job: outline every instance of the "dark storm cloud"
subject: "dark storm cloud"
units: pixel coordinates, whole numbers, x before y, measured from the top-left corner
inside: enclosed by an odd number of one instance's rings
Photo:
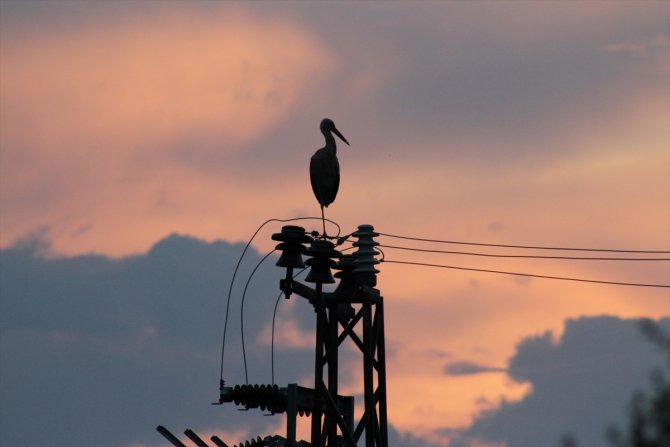
[[[479,416],[468,430],[453,443],[453,447],[466,445],[474,439],[505,443],[511,447],[533,446],[540,447],[558,445],[562,436],[570,433],[584,446],[608,446],[605,434],[606,429],[613,424],[623,427],[632,394],[636,388],[648,386],[650,371],[656,367],[661,367],[667,358],[641,334],[638,320],[626,320],[613,317],[585,317],[567,321],[564,334],[556,344],[550,332],[524,339],[517,347],[516,353],[509,362],[508,375],[516,381],[531,383],[531,393],[517,403],[504,402],[500,408],[488,411]],[[670,318],[659,322],[666,332],[670,329]]]
[[[214,407],[209,404],[217,399],[220,343],[224,302],[233,267],[243,247],[222,242],[207,243],[193,238],[173,235],[157,243],[147,254],[117,259],[93,255],[68,258],[49,256],[48,244],[37,237],[0,253],[1,289],[0,336],[0,395],[0,421],[6,445],[127,445],[134,441],[153,443],[160,437],[152,430],[160,423],[177,432],[187,427],[201,430],[247,427],[252,433],[267,434],[268,426],[279,423],[276,418],[261,418],[256,412],[237,412],[232,406]],[[510,446],[538,445],[571,432],[585,445],[604,445],[602,433],[609,423],[622,423],[632,389],[646,383],[649,368],[662,360],[653,347],[641,337],[634,320],[622,320],[611,316],[569,320],[558,344],[549,333],[527,338],[520,343],[506,370],[513,380],[531,383],[533,392],[518,403],[507,403],[478,417],[470,429],[459,434],[451,428],[446,435],[457,438],[453,445],[475,438],[509,442]],[[276,282],[281,273],[270,260],[260,268],[247,293],[245,326],[250,383],[269,383],[269,347],[259,343],[259,334],[268,327],[277,294]],[[244,283],[261,256],[251,250],[240,272],[232,306],[224,376],[230,385],[243,382],[239,334],[239,297]],[[312,363],[310,349],[276,347],[278,383],[304,381]],[[313,311],[304,303],[296,303],[290,316],[302,330],[312,332]],[[501,370],[469,362],[450,362],[444,372],[459,375]],[[429,446],[429,441],[390,429],[390,436],[398,446]],[[290,317],[280,311],[279,318]],[[670,326],[668,318],[661,323]]]
[[[388,443],[389,447],[437,447],[437,444],[432,443],[428,440],[418,436],[415,436],[410,433],[402,433],[397,430],[392,426],[389,426],[388,435]]]
[[[52,446],[128,445],[137,442],[160,446],[162,438],[154,429],[160,423],[178,435],[187,427],[200,433],[219,429],[232,433],[242,427],[249,430],[249,436],[266,435],[280,423],[279,417],[262,417],[259,411],[239,412],[233,405],[211,406],[218,398],[219,355],[225,302],[231,275],[244,245],[221,242],[207,243],[191,237],[172,235],[156,243],[148,253],[119,259],[98,256],[54,257],[42,229],[12,248],[0,251],[0,396],[0,425],[5,446]],[[253,276],[245,300],[245,334],[250,383],[271,383],[269,346],[259,343],[261,333],[268,328],[278,292],[276,285],[281,272],[270,257]],[[229,318],[224,375],[228,385],[244,383],[239,330],[240,296],[252,269],[262,258],[252,249],[248,251],[236,280]],[[275,346],[277,384],[310,381],[313,349]],[[314,311],[306,302],[293,303],[290,315],[280,310],[277,319],[292,318],[299,329],[313,334]],[[429,447],[428,441],[390,429],[390,437],[395,447]],[[356,360],[346,351],[342,359],[344,363]]]
[[[233,429],[243,425],[264,435],[268,425],[277,423],[277,419],[237,412],[232,406],[214,407],[209,404],[218,399],[219,360],[225,299],[233,269],[243,247],[222,242],[207,243],[188,237],[173,235],[157,243],[147,254],[117,259],[94,255],[68,258],[42,257],[49,249],[43,240],[25,240],[21,246],[1,251],[0,344],[0,424],[5,445],[45,446],[128,445],[133,441],[154,442],[160,439],[153,427],[160,424],[179,429],[199,427]],[[245,306],[245,329],[250,382],[270,383],[270,349],[258,342],[259,334],[269,325],[277,293],[276,283],[281,273],[269,259],[258,271],[248,289]],[[224,377],[232,384],[243,383],[239,319],[241,288],[260,257],[253,249],[249,251],[236,281],[229,323]],[[280,345],[276,349],[278,378],[294,382],[304,378],[304,365],[311,365],[309,348],[284,350]],[[305,321],[296,323],[307,328],[313,315],[304,311]],[[290,317],[301,318],[301,311]]]

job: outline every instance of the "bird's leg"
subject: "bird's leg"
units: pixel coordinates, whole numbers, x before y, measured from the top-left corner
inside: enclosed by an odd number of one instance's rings
[[[323,232],[322,236],[324,240],[325,239],[327,238],[325,226],[325,220],[324,209],[323,205],[321,205],[321,209],[323,228]]]

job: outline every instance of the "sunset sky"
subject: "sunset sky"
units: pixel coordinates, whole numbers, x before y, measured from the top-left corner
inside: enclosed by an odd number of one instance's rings
[[[246,242],[263,221],[320,215],[309,182],[309,156],[324,144],[318,122],[331,117],[352,146],[337,145],[342,177],[338,198],[325,212],[346,234],[367,223],[383,233],[441,240],[536,246],[653,250],[670,251],[670,4],[666,1],[452,1],[336,2],[22,1],[0,0],[0,291],[0,436],[12,445],[163,446],[155,425],[218,434],[231,445],[251,435],[283,433],[282,421],[210,406],[217,397],[220,339],[231,272]],[[587,446],[606,445],[605,425],[624,421],[633,387],[647,384],[648,367],[663,360],[636,334],[634,318],[670,318],[670,289],[583,283],[382,263],[378,286],[385,297],[389,415],[397,447],[558,447],[561,435],[570,431]],[[490,258],[383,249],[386,259],[555,276],[650,284],[670,284],[670,263]],[[310,385],[313,314],[306,302],[284,301],[278,313],[280,352],[305,364],[287,362],[278,380]],[[251,351],[258,370],[266,368],[271,313],[281,271],[270,263],[261,270],[248,298],[260,302]],[[487,253],[529,254],[525,251],[425,243],[380,237],[382,245]],[[254,265],[274,244],[269,237],[282,226],[274,222],[258,234],[239,280],[243,285]],[[242,381],[238,332],[231,333],[230,383]],[[359,365],[346,365],[344,388],[354,394],[362,392]],[[67,394],[38,392],[38,383],[67,387]],[[165,394],[142,384],[155,380],[177,393]],[[571,413],[597,421],[587,427],[571,419]],[[297,224],[318,230],[321,222],[308,219]],[[579,366],[605,352],[608,361]],[[242,285],[236,284],[233,309],[238,309]],[[613,400],[593,408],[580,402]]]

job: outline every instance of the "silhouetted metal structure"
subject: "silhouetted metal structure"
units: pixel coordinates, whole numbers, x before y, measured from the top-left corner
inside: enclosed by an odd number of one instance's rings
[[[231,447],[282,447],[288,444],[286,438],[277,435],[275,436],[266,436],[264,439],[259,436],[237,444]],[[188,447],[183,443],[167,429],[163,426],[159,426],[155,429],[160,433],[175,447]],[[188,429],[183,432],[197,447],[212,447],[191,430]],[[215,447],[228,447],[218,436],[213,436],[209,439],[214,443]],[[310,445],[304,441],[296,444],[297,447],[306,447]]]
[[[289,384],[286,388],[275,385],[238,385],[228,388],[221,380],[219,403],[233,403],[246,409],[257,408],[265,412],[287,414],[286,437],[274,436],[247,441],[239,447],[301,446],[326,447],[388,447],[384,322],[383,299],[376,285],[377,243],[374,239],[378,234],[371,225],[360,225],[352,235],[358,240],[352,244],[358,249],[350,255],[342,255],[331,242],[323,238],[314,239],[301,227],[288,225],[271,237],[279,243],[276,248],[282,253],[276,264],[286,269],[285,278],[280,281],[280,287],[287,299],[295,294],[305,299],[314,307],[316,318],[314,373],[314,387],[310,388]],[[350,339],[360,356],[363,375],[364,412],[358,419],[354,416],[354,396],[343,396],[338,393],[340,349]],[[311,442],[296,441],[297,417],[311,417]],[[305,280],[311,287],[293,279],[295,270],[306,266],[310,268]],[[177,447],[184,445],[164,427],[157,427],[158,431]],[[198,447],[208,446],[188,429],[185,433]],[[335,277],[340,280],[333,292],[324,291],[324,284],[335,284]],[[219,438],[211,437],[218,447],[226,446]],[[331,269],[338,270],[334,278]],[[309,258],[303,263],[303,255]]]

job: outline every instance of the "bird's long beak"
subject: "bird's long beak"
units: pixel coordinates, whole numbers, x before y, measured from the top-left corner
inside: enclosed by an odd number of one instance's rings
[[[335,128],[333,128],[333,133],[334,133],[343,141],[348,145],[350,145],[344,136]]]

